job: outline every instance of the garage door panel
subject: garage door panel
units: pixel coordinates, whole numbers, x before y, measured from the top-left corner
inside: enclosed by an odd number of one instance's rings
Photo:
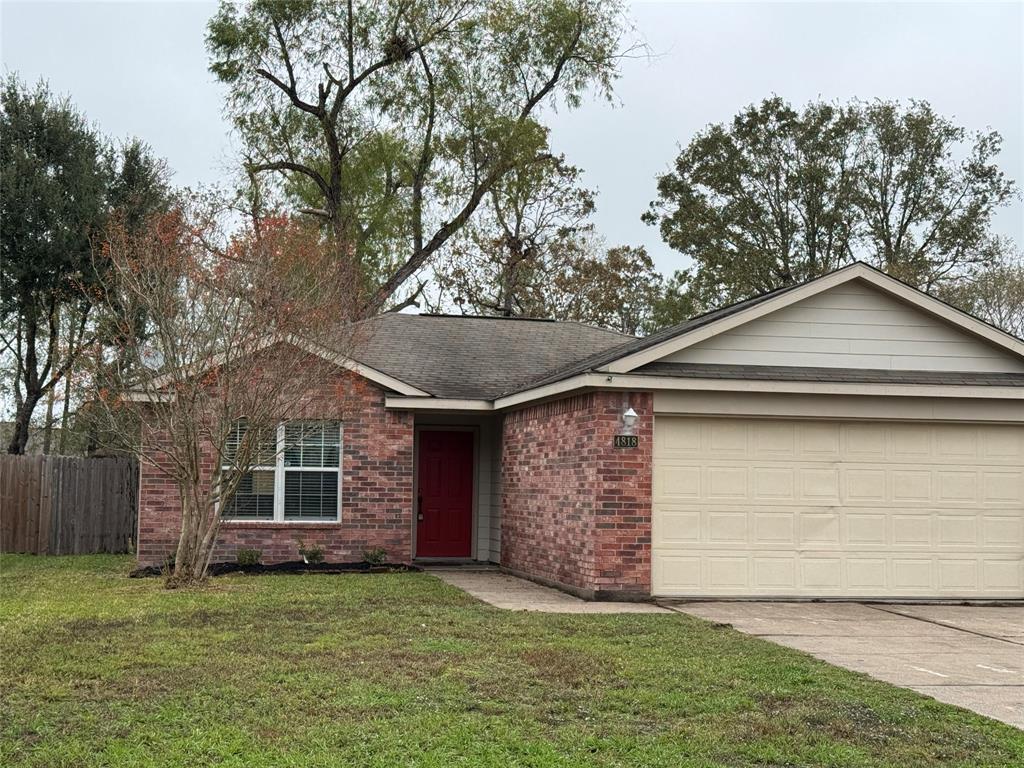
[[[843,458],[850,461],[877,462],[883,461],[887,458],[886,445],[886,434],[884,424],[845,424],[841,430]]]
[[[903,505],[910,504],[926,504],[934,500],[933,489],[933,472],[925,469],[892,469],[889,475],[892,490],[891,499]]]
[[[772,465],[770,466],[754,466],[751,470],[752,491],[756,499],[766,501],[782,501],[791,502],[797,499],[797,476],[796,469],[790,465]]]
[[[654,592],[660,595],[891,597],[1024,597],[1024,471],[1017,462],[1024,456],[1023,429],[1010,426],[944,425],[659,417],[655,429],[654,518],[652,535]],[[702,453],[697,455],[686,440],[697,440]]]
[[[926,425],[922,425],[920,429],[909,428],[892,430],[890,438],[891,456],[895,460],[915,463],[922,462],[927,462],[934,457],[934,436],[932,430]]]
[[[1019,505],[1024,503],[1024,472],[1010,470],[993,470],[982,472],[981,479],[983,494],[982,500],[986,505],[997,504]]]
[[[722,420],[718,421],[707,422],[703,432],[708,457],[721,459],[730,457],[747,458],[749,454],[749,445],[748,441],[749,431],[748,426],[740,422]]]
[[[1024,465],[1024,435],[1010,430],[1002,430],[1000,431],[984,431],[982,441],[983,449],[982,454],[987,459],[1001,461],[1018,466]]]
[[[846,468],[841,471],[844,491],[843,498],[845,504],[864,504],[869,505],[887,501],[888,495],[887,490],[887,470],[881,467],[861,467],[859,468]]]
[[[934,515],[930,513],[908,514],[895,513],[891,521],[893,533],[892,542],[895,547],[902,548],[918,546],[919,547],[932,547],[935,537],[933,533]]]
[[[662,471],[656,473],[653,479],[653,493],[655,498],[661,499],[664,503],[669,504],[676,500],[698,500],[702,498],[701,481],[702,469],[699,465],[681,462],[677,459],[670,459],[661,461]]]
[[[801,544],[812,546],[820,546],[824,545],[839,546],[842,542],[841,524],[842,520],[841,516],[837,511],[819,512],[804,511],[797,516],[799,528],[799,540]]]
[[[753,558],[754,576],[754,583],[768,589],[790,590],[797,586],[797,571],[798,563],[795,557],[789,556],[762,556]]]
[[[983,542],[986,548],[1019,549],[1024,548],[1024,520],[1018,516],[985,515],[983,526]]]
[[[669,546],[679,543],[701,543],[701,514],[699,510],[666,506],[660,512],[659,524],[656,531],[652,537],[653,546]]]
[[[867,552],[808,552],[799,554],[768,550],[744,556],[735,550],[707,550],[702,556],[656,553],[654,574],[658,584],[684,595],[696,595],[712,591],[719,597],[775,597],[798,596],[871,598],[885,596],[955,598],[965,595],[1007,599],[1020,597],[1024,586],[1019,557],[978,557],[968,554],[939,556],[929,553],[901,553],[891,557],[879,557]]]
[[[799,497],[801,501],[812,503],[830,502],[838,504],[840,496],[840,476],[838,467],[827,467],[802,466],[797,469],[798,479]]]
[[[699,536],[699,539],[718,546],[733,544],[739,546],[749,541],[750,536],[749,525],[749,512],[742,510],[709,510],[704,513],[706,533],[704,537]]]
[[[664,590],[663,594],[696,594],[705,588],[705,581],[701,572],[704,561],[703,557],[679,555],[666,553],[653,561],[653,570],[652,577],[654,583],[660,585],[660,589]]]
[[[865,594],[870,594],[886,589],[889,585],[889,562],[883,558],[865,556],[863,557],[852,556],[847,559],[847,585],[850,591]]]
[[[987,591],[995,592],[999,591],[1009,595],[1021,593],[1024,588],[1024,575],[1017,558],[999,559],[990,558],[982,561],[982,570],[983,588]]]
[[[748,477],[749,467],[745,465],[714,465],[706,468],[704,474],[706,493],[705,498],[710,501],[732,501],[741,500],[745,501],[749,499]]]
[[[867,510],[857,511],[846,510],[843,516],[845,535],[840,543],[844,547],[850,546],[859,547],[881,547],[893,542],[892,522],[889,516],[884,512]]]
[[[799,448],[798,459],[812,461],[835,461],[840,458],[841,434],[840,424],[836,422],[802,422],[796,432],[796,442]]]
[[[753,425],[753,457],[760,459],[780,458],[790,460],[796,457],[796,429],[793,423],[764,421]]]

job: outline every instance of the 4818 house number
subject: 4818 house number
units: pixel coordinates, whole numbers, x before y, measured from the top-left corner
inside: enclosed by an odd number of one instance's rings
[[[624,435],[620,434],[614,436],[613,446],[616,448],[637,448],[639,445],[639,438],[635,435]]]

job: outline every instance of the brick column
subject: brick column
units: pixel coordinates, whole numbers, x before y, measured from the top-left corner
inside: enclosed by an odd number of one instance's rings
[[[502,564],[515,572],[543,582],[559,585],[588,598],[644,599],[650,592],[651,467],[653,424],[653,398],[651,393],[602,391],[532,406],[507,414],[503,424]],[[639,416],[635,431],[639,439],[638,448],[614,448],[613,437],[622,430],[622,413],[631,406]]]

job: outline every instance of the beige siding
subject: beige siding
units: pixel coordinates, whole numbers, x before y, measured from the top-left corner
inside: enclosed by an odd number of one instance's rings
[[[491,450],[490,516],[488,545],[489,549],[489,558],[481,556],[480,559],[488,559],[492,562],[499,563],[501,554],[501,516],[502,494],[502,474],[501,470],[502,434],[500,416],[493,423],[492,433],[493,439]]]
[[[482,561],[498,562],[500,552],[500,426],[494,417],[485,417],[480,420],[479,444],[478,489],[477,504],[476,559]]]
[[[897,300],[880,292],[866,283],[856,279],[687,348],[665,358],[666,362],[919,370],[1024,372],[1023,361]]]

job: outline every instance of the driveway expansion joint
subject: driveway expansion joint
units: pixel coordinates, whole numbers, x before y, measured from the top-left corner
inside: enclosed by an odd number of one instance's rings
[[[707,601],[666,605],[673,610],[733,628],[738,631],[815,656],[820,660],[953,704],[1024,729],[1024,654],[1020,653],[1024,638],[1024,606],[947,605],[850,603],[729,602]]]
[[[974,635],[985,638],[1020,646],[1024,646],[1024,642],[1019,642],[1003,637],[989,634],[937,620],[930,619],[912,614],[891,609],[881,605],[872,603],[860,603],[866,607],[881,611],[906,618],[931,624],[937,626]]]

